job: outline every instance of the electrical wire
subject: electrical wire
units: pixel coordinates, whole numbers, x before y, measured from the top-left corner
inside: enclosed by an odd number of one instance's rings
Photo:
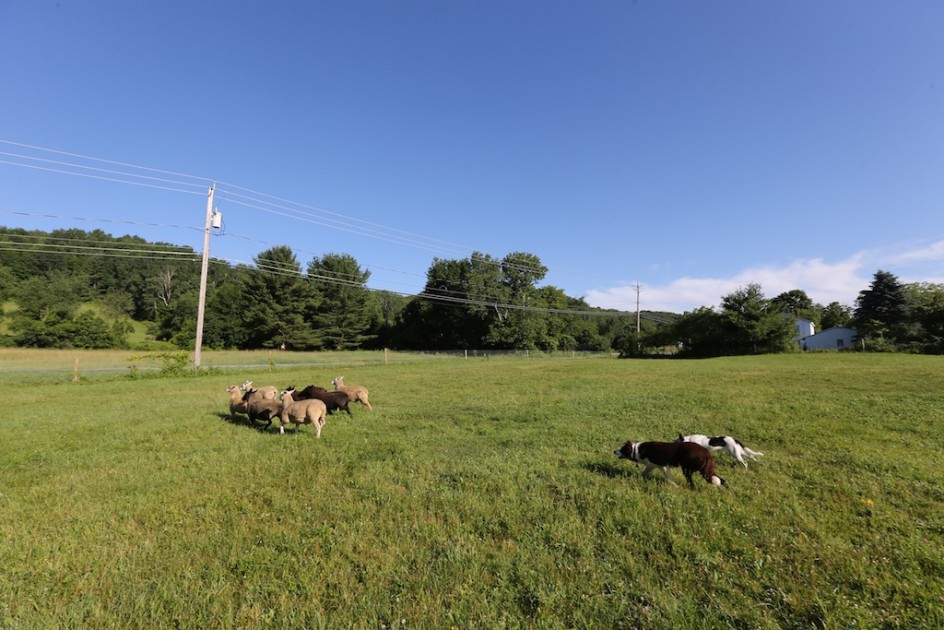
[[[206,178],[166,170],[143,166],[117,161],[73,153],[21,143],[4,139],[0,139],[0,143],[16,146],[23,148],[83,159],[96,162],[104,163],[152,172],[198,180],[207,185],[213,182]]]
[[[38,244],[27,245],[0,240],[0,252],[14,252],[59,255],[92,256],[112,258],[151,259],[197,262],[199,257],[198,253],[181,251],[124,249],[119,247],[87,246],[65,245],[60,247]],[[478,299],[423,292],[416,294],[389,291],[403,296],[456,305],[479,306],[509,310],[585,316],[619,316],[621,312],[565,309],[512,304],[492,299]],[[374,292],[385,291],[381,289],[373,289],[354,281],[347,281],[318,274],[305,274],[299,270],[268,262],[257,262],[255,271],[269,275],[308,281],[318,281],[341,286],[355,287]],[[211,259],[215,265],[228,265],[232,262],[225,259]]]
[[[223,195],[247,199],[256,203],[243,202],[227,198],[229,202],[298,220],[308,220],[312,223],[393,243],[450,255],[463,255],[469,252],[475,253],[472,249],[399,229],[370,222],[256,191],[233,184],[221,183],[216,186]],[[203,185],[213,183],[210,179],[159,169],[99,158],[0,139],[0,143],[71,157],[135,169],[197,180]],[[108,177],[0,160],[0,164],[6,164],[44,171],[192,194],[203,194],[203,191],[179,189],[161,185]],[[153,178],[131,172],[97,168],[79,164],[0,151],[0,155],[8,155],[27,160],[41,161],[71,168],[93,170],[130,178],[141,178],[194,187],[198,184]],[[509,261],[502,261],[486,258],[483,262],[521,270],[531,273],[545,273],[545,269]],[[306,209],[304,211],[273,203],[264,199],[256,199],[235,191],[242,191]],[[332,216],[322,218],[312,214],[308,209]],[[354,227],[357,223],[372,226],[368,228]],[[284,214],[277,209],[296,214]],[[428,245],[423,242],[428,241],[438,245]],[[226,185],[235,190],[227,190]]]
[[[127,177],[134,177],[150,181],[159,182],[166,184],[173,184],[179,186],[197,186],[197,184],[192,184],[185,182],[143,175],[138,175],[124,171],[120,171],[89,166],[30,156],[23,155],[0,151],[0,155],[49,164],[68,167],[113,175],[121,175]],[[13,162],[4,161],[4,163],[18,165],[27,167],[30,165],[20,164]],[[80,173],[73,173],[70,171],[61,171],[71,174],[80,175]],[[205,191],[201,190],[192,192],[202,193]]]
[[[359,219],[253,190],[227,182],[221,182],[215,186],[226,202],[244,206],[248,208],[392,243],[447,255],[458,255],[470,252],[469,258],[475,263],[493,265],[503,270],[516,270],[543,276],[548,270],[544,267],[522,263],[513,259],[501,260],[477,252],[467,247],[412,232]],[[213,185],[214,179],[90,156],[0,139],[1,143],[33,151],[42,152],[121,167],[132,171],[100,168],[83,164],[6,152],[0,154],[23,160],[41,162],[67,168],[119,176],[112,177],[30,164],[0,160],[0,164],[4,164],[50,172],[196,195],[206,193],[202,190],[191,190],[164,185],[188,187]],[[190,180],[194,182],[148,176],[133,171],[141,171]],[[159,224],[102,220],[106,222],[154,226]],[[160,227],[182,227],[199,230],[197,226],[180,226],[164,225]],[[80,217],[69,217],[76,220],[92,220]],[[405,275],[420,275],[394,270]],[[53,215],[33,215],[60,218]],[[29,213],[6,213],[25,215]]]

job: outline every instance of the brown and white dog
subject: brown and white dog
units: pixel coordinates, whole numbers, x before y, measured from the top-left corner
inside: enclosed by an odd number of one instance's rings
[[[721,485],[726,482],[716,474],[715,460],[711,453],[705,448],[697,444],[689,442],[678,443],[653,441],[638,443],[626,441],[622,447],[614,452],[618,457],[644,464],[643,478],[648,478],[652,470],[657,467],[662,468],[666,481],[672,483],[669,473],[669,467],[676,466],[681,468],[690,486],[694,488],[692,473],[699,472],[711,485]]]

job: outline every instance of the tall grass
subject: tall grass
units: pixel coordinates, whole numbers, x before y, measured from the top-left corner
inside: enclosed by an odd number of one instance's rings
[[[33,387],[0,382],[5,407],[0,432],[0,623],[10,627],[532,627],[757,628],[944,627],[944,521],[941,456],[944,451],[944,367],[936,357],[820,354],[688,361],[548,360],[468,360],[234,371],[198,379],[84,381]],[[353,418],[332,415],[319,441],[308,426],[297,434],[262,433],[229,419],[225,386],[251,377],[257,384],[324,385],[339,374],[370,389],[374,413],[355,406]],[[766,463],[743,470],[724,452],[717,456],[727,487],[677,485],[642,479],[637,465],[616,460],[611,451],[626,439],[671,439],[680,432],[727,433],[766,453]]]

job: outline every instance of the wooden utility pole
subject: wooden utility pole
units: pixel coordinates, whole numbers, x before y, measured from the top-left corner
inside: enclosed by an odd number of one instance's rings
[[[214,191],[215,183],[209,187],[206,210],[205,229],[200,282],[194,357],[194,368],[199,368],[201,364],[201,355],[206,295],[210,234],[213,210]]]
[[[640,331],[640,285],[637,281],[636,286],[636,329],[637,335]]]

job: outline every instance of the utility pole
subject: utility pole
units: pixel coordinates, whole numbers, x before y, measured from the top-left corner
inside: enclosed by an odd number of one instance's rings
[[[637,281],[636,286],[636,329],[637,335],[640,331],[640,285]]]
[[[210,234],[213,211],[213,206],[215,182],[209,187],[206,210],[205,229],[200,282],[194,357],[194,369],[200,368],[204,318],[206,297]]]

